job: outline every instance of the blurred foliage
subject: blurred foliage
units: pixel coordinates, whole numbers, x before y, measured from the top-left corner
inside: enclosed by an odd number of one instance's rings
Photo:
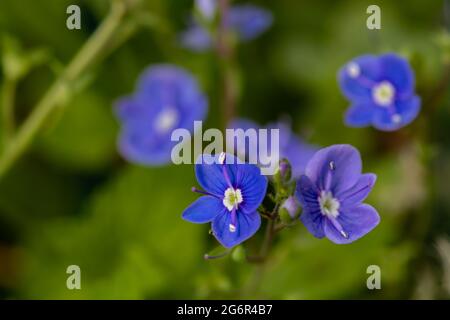
[[[277,239],[266,270],[254,289],[250,286],[257,266],[242,263],[239,252],[219,260],[204,261],[201,257],[217,245],[205,226],[192,225],[181,220],[181,211],[196,197],[188,191],[195,182],[192,166],[150,168],[138,167],[125,163],[116,153],[117,124],[112,111],[114,100],[133,90],[137,76],[149,64],[163,62],[176,63],[189,69],[197,76],[210,101],[209,126],[220,126],[218,72],[213,53],[194,54],[177,46],[177,34],[188,22],[192,0],[147,0],[136,19],[139,29],[102,64],[95,66],[65,103],[56,112],[29,152],[0,183],[0,244],[14,251],[0,250],[0,265],[14,266],[0,269],[0,295],[9,298],[241,298],[437,298],[448,297],[448,283],[442,284],[442,275],[448,280],[448,235],[450,231],[450,203],[448,195],[450,172],[449,106],[446,85],[443,92],[435,92],[445,72],[449,43],[443,16],[443,1],[376,1],[382,9],[382,30],[373,32],[366,29],[366,7],[374,1],[248,1],[266,7],[274,13],[273,28],[261,37],[240,47],[237,58],[239,86],[238,114],[262,123],[273,121],[283,115],[289,115],[297,132],[319,146],[349,142],[360,149],[364,160],[364,171],[377,173],[378,181],[368,201],[380,211],[381,223],[371,234],[353,244],[341,246],[313,238],[301,224],[285,231]],[[106,0],[75,1],[63,0],[1,0],[0,5],[0,36],[9,38],[26,52],[45,52],[44,64],[33,65],[18,85],[15,114],[20,124],[51,83],[99,24],[109,8]],[[342,120],[347,103],[337,88],[336,72],[347,60],[364,53],[379,53],[396,51],[409,57],[416,71],[418,91],[424,102],[422,114],[411,126],[387,135],[371,128],[355,129],[345,127]],[[82,30],[71,31],[65,28],[66,7],[77,2],[82,12]],[[72,264],[80,265],[82,272],[82,290],[66,290],[66,267]],[[382,291],[366,289],[367,267],[373,263],[382,269]],[[258,245],[259,235],[238,249],[252,252]],[[433,106],[427,104],[431,95],[442,95]],[[2,58],[8,52],[2,47]]]

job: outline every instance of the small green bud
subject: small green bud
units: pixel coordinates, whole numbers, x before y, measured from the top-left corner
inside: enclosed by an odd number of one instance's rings
[[[245,262],[246,258],[246,255],[244,247],[242,245],[238,245],[240,246],[235,247],[232,252],[231,255],[232,259],[237,262]]]

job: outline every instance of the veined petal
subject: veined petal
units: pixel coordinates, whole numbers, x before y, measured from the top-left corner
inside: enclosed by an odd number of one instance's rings
[[[236,180],[236,187],[242,191],[243,201],[240,206],[244,212],[252,212],[256,211],[259,206],[262,202],[266,194],[267,187],[268,181],[267,177],[261,174],[261,170],[255,165],[249,164],[238,164],[238,170]]]
[[[365,200],[368,195],[372,189],[375,183],[376,179],[376,175],[371,173],[362,174],[359,179],[357,183],[351,188],[336,195],[340,202],[341,208],[349,208],[358,204]]]
[[[350,243],[360,238],[369,232],[377,226],[380,220],[380,218],[376,210],[372,206],[365,204],[361,204],[350,209],[343,209],[337,219],[337,220],[348,237],[344,237],[337,229],[329,219],[325,219],[324,226],[324,230],[326,237],[336,244],[345,244]]]
[[[225,156],[224,164],[221,164],[219,159],[220,155],[209,155],[203,154],[197,160],[195,166],[195,171],[197,179],[202,188],[211,193],[218,196],[222,196],[228,187],[228,182],[224,174],[224,170],[226,170],[231,183],[234,187],[236,184],[236,179],[238,163],[239,160],[235,157],[229,154]]]
[[[185,210],[182,215],[183,219],[195,223],[204,223],[212,221],[216,216],[225,211],[225,208],[222,203],[221,199],[211,196],[202,196],[193,203],[187,208]]]
[[[261,224],[261,220],[260,215],[256,212],[248,213],[244,213],[239,210],[236,213],[237,216],[236,219],[237,222],[233,233],[230,229],[231,219],[231,214],[228,212],[224,212],[218,216],[213,220],[212,225],[213,234],[222,245],[227,248],[230,248],[239,244],[246,240],[256,233],[259,228]]]
[[[306,168],[305,173],[313,183],[315,183],[318,189],[332,191],[333,194],[337,194],[350,188],[357,182],[361,174],[362,164],[360,155],[357,149],[350,145],[341,144],[343,145],[335,145],[324,148],[316,152],[309,162]]]
[[[318,201],[318,192],[317,188],[309,178],[304,174],[299,180],[296,187],[296,192],[295,194],[301,205],[303,209],[300,219],[305,226],[311,234],[318,238],[324,238],[323,223],[323,218]]]

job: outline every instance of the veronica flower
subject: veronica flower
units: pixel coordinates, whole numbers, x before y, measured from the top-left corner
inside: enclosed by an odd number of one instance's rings
[[[116,114],[122,126],[119,141],[119,151],[128,161],[146,165],[160,165],[170,162],[172,148],[176,142],[171,142],[171,134],[174,129],[183,128],[193,131],[193,121],[204,119],[207,109],[207,101],[205,96],[200,90],[196,81],[191,74],[181,68],[169,65],[160,65],[151,67],[144,71],[139,80],[136,91],[133,95],[121,99],[116,106]]]
[[[417,116],[420,110],[420,98],[414,93],[414,73],[407,60],[393,53],[389,53],[378,56],[364,55],[359,57],[346,64],[338,73],[339,83],[344,94],[352,103],[345,116],[345,121],[348,126],[361,127],[372,125],[379,130],[389,131],[396,130],[412,122]]]
[[[279,149],[277,154],[277,150],[271,150],[270,137],[267,142],[268,148],[268,154],[273,156],[277,155],[280,160],[286,158],[289,162],[292,168],[292,176],[297,179],[304,172],[306,165],[309,160],[317,150],[317,148],[304,142],[301,138],[293,133],[288,123],[283,121],[267,124],[268,136],[270,133],[270,129],[279,129]],[[244,119],[238,119],[230,123],[230,128],[247,130],[251,128],[257,130],[262,128],[259,125],[251,121]],[[246,146],[236,151],[238,156],[244,155],[248,155],[248,151],[252,149],[248,143],[244,141],[238,142],[236,138],[235,142],[235,146]],[[252,141],[257,144],[253,149],[258,150],[258,141]]]
[[[211,222],[213,234],[223,246],[229,248],[241,243],[252,236],[259,229],[261,222],[257,209],[265,197],[268,182],[266,177],[260,174],[260,169],[254,165],[241,163],[238,159],[231,155],[223,153],[218,156],[202,155],[202,163],[195,164],[195,171],[198,182],[204,190],[193,189],[193,191],[204,195],[191,204],[182,214],[183,219],[195,223],[206,223]]]
[[[236,35],[239,40],[244,41],[249,41],[257,37],[264,32],[271,26],[273,18],[270,12],[254,5],[237,5],[229,7],[226,24],[228,30]],[[210,32],[201,26],[197,21],[193,20],[188,28],[180,36],[180,40],[182,45],[187,48],[194,51],[206,51],[212,48],[214,42],[213,37]],[[212,5],[210,1],[197,1],[197,8],[207,20],[211,20],[214,15],[214,10],[216,10],[216,6]]]
[[[300,218],[304,225],[315,237],[320,238],[326,237],[334,243],[341,244],[353,242],[368,233],[378,224],[380,219],[376,210],[371,206],[361,202],[367,197],[375,182],[377,176],[369,173],[361,174],[362,165],[359,152],[353,147],[349,145],[335,145],[320,150],[315,154],[307,165],[305,173],[297,183],[296,195],[303,208],[303,212]]]
[[[195,6],[196,8],[205,19],[210,20],[214,18],[217,8],[218,0],[195,0]]]

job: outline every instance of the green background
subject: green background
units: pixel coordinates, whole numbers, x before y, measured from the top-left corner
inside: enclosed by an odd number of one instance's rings
[[[450,38],[447,33],[443,1],[250,1],[270,10],[274,16],[273,27],[257,39],[239,46],[236,59],[239,92],[237,113],[264,124],[289,114],[295,131],[309,142],[322,146],[340,143],[351,143],[361,151],[365,171],[378,174],[376,186],[367,201],[379,210],[381,224],[365,237],[350,245],[339,245],[312,237],[301,224],[278,234],[264,273],[254,286],[255,266],[228,257],[206,262],[202,256],[218,245],[206,226],[190,224],[181,219],[182,210],[197,197],[189,189],[196,184],[193,167],[189,165],[149,168],[126,163],[117,153],[116,144],[119,126],[111,110],[114,100],[133,91],[137,77],[144,68],[155,63],[172,63],[185,67],[196,76],[209,99],[208,127],[218,127],[221,122],[217,61],[213,53],[195,54],[177,46],[177,35],[186,25],[193,2],[180,0],[146,0],[137,32],[101,63],[96,64],[73,86],[77,88],[52,115],[30,149],[0,182],[0,298],[50,299],[259,298],[298,299],[362,298],[367,299],[448,298],[450,294],[450,244],[447,240],[450,229],[450,157],[448,83]],[[22,122],[45,91],[100,23],[108,8],[108,1],[22,0],[0,0],[0,34],[4,39],[0,54],[5,55],[12,40],[25,52],[40,50],[43,56],[41,63],[30,70],[18,86],[15,114],[18,123]],[[343,98],[336,81],[337,70],[351,58],[366,53],[378,54],[393,51],[408,57],[416,73],[417,92],[423,99],[422,111],[412,124],[396,132],[384,133],[371,128],[355,129],[344,126],[342,117],[349,103]],[[82,14],[82,29],[70,31],[65,27],[66,9],[69,4],[79,4]],[[381,8],[382,30],[369,31],[366,27],[366,7],[377,3]],[[81,290],[68,290],[66,268],[73,263],[81,268]],[[378,265],[381,269],[381,290],[367,290],[368,265]],[[257,248],[262,238],[262,232],[246,243],[246,250]]]

